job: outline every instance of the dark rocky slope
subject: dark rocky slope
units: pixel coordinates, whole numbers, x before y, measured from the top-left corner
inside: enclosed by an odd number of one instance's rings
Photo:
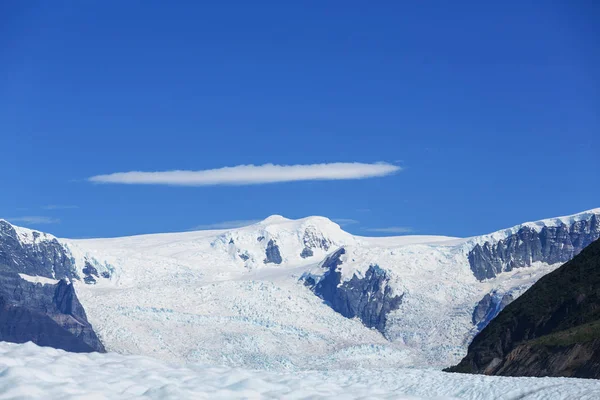
[[[266,257],[264,261],[265,264],[272,263],[277,264],[281,264],[283,260],[278,246],[275,242],[275,241],[271,239],[268,243],[265,251]]]
[[[342,275],[338,268],[342,263],[341,257],[347,251],[342,247],[326,259],[321,266],[327,272],[317,281],[312,277],[303,277],[306,286],[310,287],[313,292],[320,297],[337,312],[348,318],[358,317],[366,327],[378,329],[384,335],[387,317],[390,312],[399,308],[402,302],[403,295],[394,295],[390,286],[388,273],[377,265],[370,265],[363,277],[358,277],[355,273],[350,280],[342,282]]]
[[[549,264],[563,263],[569,261],[584,248],[600,237],[600,217],[592,213],[588,218],[573,222],[569,225],[562,223],[556,226],[545,226],[539,231],[527,226],[522,227],[515,233],[502,240],[475,245],[468,255],[470,267],[477,279],[482,280],[492,278],[503,272],[510,271],[515,268],[520,268],[529,266],[536,262],[543,262]]]
[[[29,282],[23,279],[16,273],[4,271],[0,273],[0,341],[23,343],[31,341],[41,346],[48,346],[74,352],[105,352],[104,348],[88,321],[83,308],[78,300],[73,286],[63,279],[56,284],[43,284]]]
[[[520,297],[505,308],[473,341],[469,348],[467,356],[456,366],[447,370],[451,372],[476,373],[511,376],[563,376],[587,378],[600,378],[600,240],[596,240],[574,258],[558,269],[542,278]]]
[[[22,273],[32,276],[37,276],[55,279],[83,280],[87,284],[95,284],[99,278],[110,279],[110,267],[104,266],[100,273],[94,264],[94,260],[85,259],[85,265],[82,271],[83,277],[79,274],[75,266],[75,262],[70,253],[57,239],[45,233],[27,230],[19,235],[14,226],[4,220],[0,220],[0,271],[9,271],[17,273]]]
[[[56,239],[39,232],[32,231],[30,241],[25,243],[20,240],[14,227],[8,222],[0,220],[0,268],[3,270],[26,274],[34,276],[41,276],[50,278],[61,279],[65,278],[74,279],[79,278],[75,269],[74,264],[62,245]]]

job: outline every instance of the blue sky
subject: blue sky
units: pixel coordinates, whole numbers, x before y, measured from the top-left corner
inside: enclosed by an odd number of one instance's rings
[[[585,1],[428,2],[280,1],[167,2],[159,1],[59,1],[3,2],[0,6],[0,131],[2,135],[0,218],[67,237],[114,236],[237,224],[279,214],[292,218],[318,214],[342,221],[349,232],[366,235],[408,233],[466,236],[484,233],[529,220],[573,213],[600,206],[600,61],[599,2]],[[223,170],[191,175],[195,186],[90,182],[89,177],[129,172],[199,171],[262,164],[302,165],[299,174],[308,180],[244,185],[249,176],[264,180],[268,170],[225,170],[243,175],[236,185],[212,185]],[[330,163],[362,163],[352,176],[363,179],[309,180],[331,172]],[[284,181],[296,172],[285,169],[274,173]],[[400,170],[371,173],[384,164]],[[164,183],[173,177],[150,176]],[[339,173],[347,173],[351,165],[343,164]]]

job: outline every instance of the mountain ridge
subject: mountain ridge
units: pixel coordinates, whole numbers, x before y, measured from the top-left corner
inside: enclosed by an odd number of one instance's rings
[[[275,216],[249,226],[231,229],[143,235],[105,239],[57,239],[73,261],[77,275],[73,281],[89,319],[109,350],[130,354],[149,354],[171,362],[204,362],[256,368],[343,368],[347,366],[395,366],[399,365],[444,367],[454,364],[464,357],[469,342],[504,307],[557,265],[524,257],[532,246],[513,245],[500,261],[522,259],[528,261],[510,268],[491,269],[493,277],[479,280],[469,260],[469,254],[478,243],[498,245],[493,236],[477,243],[479,237],[461,238],[417,235],[373,238],[351,235],[334,222],[323,217],[309,217],[298,220]],[[585,212],[565,217],[567,222],[590,221],[592,214]],[[333,268],[325,261],[342,247],[345,253]],[[555,218],[543,220],[537,226],[556,225]],[[563,255],[564,247],[557,246],[558,255]],[[570,257],[574,252],[570,250],[563,256]]]
[[[48,233],[33,229],[23,227],[12,223],[6,219],[0,218],[0,222],[5,222],[24,233],[24,235],[36,233],[46,236],[48,240],[55,239],[77,241],[81,241],[103,239],[107,240],[114,239],[123,239],[142,236],[163,235],[183,235],[194,232],[203,232],[207,233],[232,231],[236,230],[245,229],[254,226],[263,226],[276,225],[290,223],[300,223],[311,222],[316,226],[315,222],[321,222],[338,228],[346,233],[340,225],[333,220],[324,216],[314,215],[296,219],[291,219],[278,214],[274,214],[256,222],[240,227],[213,229],[197,229],[190,231],[163,232],[120,236],[105,238],[101,237],[95,238],[76,239],[68,238],[60,238]],[[520,229],[524,227],[528,227],[542,229],[544,226],[553,227],[560,223],[568,225],[581,220],[589,218],[594,215],[600,216],[600,207],[563,216],[551,217],[525,222],[491,232],[482,234],[465,237],[456,237],[445,235],[396,235],[371,237],[367,236],[353,235],[358,238],[395,238],[418,237],[431,237],[446,238],[449,240],[462,240],[466,241],[477,240],[498,240],[515,233]]]

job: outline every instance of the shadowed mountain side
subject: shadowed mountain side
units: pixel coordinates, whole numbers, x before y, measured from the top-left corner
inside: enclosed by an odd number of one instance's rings
[[[588,378],[600,378],[600,240],[596,240],[573,259],[555,271],[543,277],[519,298],[507,306],[473,341],[469,348],[467,356],[456,366],[449,368],[449,372],[478,373],[511,376],[562,376]]]

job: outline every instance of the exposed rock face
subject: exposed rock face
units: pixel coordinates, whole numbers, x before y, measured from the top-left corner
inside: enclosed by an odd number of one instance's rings
[[[14,227],[5,221],[0,220],[0,270],[16,272],[34,276],[40,276],[49,278],[60,279],[66,278],[73,279],[79,279],[77,273],[72,261],[62,245],[54,238],[49,240],[44,238],[38,232],[33,232],[30,241],[24,243],[20,240]]]
[[[539,231],[527,226],[523,227],[516,233],[495,243],[486,242],[482,245],[478,244],[469,252],[468,257],[471,269],[477,279],[482,280],[492,278],[501,272],[510,271],[515,268],[526,267],[537,261],[550,264],[563,263],[568,261],[578,254],[581,250],[600,237],[600,218],[596,215],[592,215],[589,219],[575,222],[569,226],[563,224],[553,227],[545,226]]]
[[[93,266],[86,259],[85,265],[82,271],[85,276],[84,277],[84,282],[88,284],[95,284],[97,280],[93,277],[99,278],[99,275],[97,269]]]
[[[500,293],[494,290],[493,292],[486,294],[483,298],[477,305],[474,310],[472,319],[474,324],[480,332],[483,328],[494,318],[498,315],[498,313],[514,300],[514,296],[509,293]]]
[[[306,258],[311,257],[314,255],[313,249],[318,248],[328,251],[331,245],[331,241],[323,236],[315,227],[307,227],[304,232],[303,239],[304,247],[300,255],[302,258]]]
[[[516,376],[567,376],[591,378],[600,378],[600,240],[596,240],[573,259],[558,269],[543,277],[521,296],[506,307],[473,341],[469,347],[467,356],[456,366],[448,370],[458,372]]]
[[[265,251],[266,255],[266,257],[264,261],[265,264],[272,263],[277,264],[281,264],[283,260],[282,259],[279,248],[273,239],[271,239],[268,243]]]
[[[304,258],[312,257],[314,254],[313,250],[307,247],[305,247],[302,251],[300,255],[303,259]]]
[[[41,346],[48,346],[74,352],[105,352],[104,348],[87,320],[86,314],[75,293],[73,285],[69,284],[63,279],[56,284],[45,284],[28,282],[15,273],[11,272],[0,272],[0,340],[18,343],[31,341]]]
[[[345,253],[345,249],[341,248],[326,259],[321,267],[327,270],[321,279],[317,282],[312,278],[307,278],[305,282],[315,293],[324,300],[337,312],[348,318],[358,317],[365,326],[376,329],[384,333],[388,313],[398,308],[402,301],[402,295],[393,295],[391,288],[388,284],[389,280],[388,273],[376,265],[370,265],[363,278],[354,274],[350,280],[341,283],[341,273],[337,267],[342,264],[341,257]]]

